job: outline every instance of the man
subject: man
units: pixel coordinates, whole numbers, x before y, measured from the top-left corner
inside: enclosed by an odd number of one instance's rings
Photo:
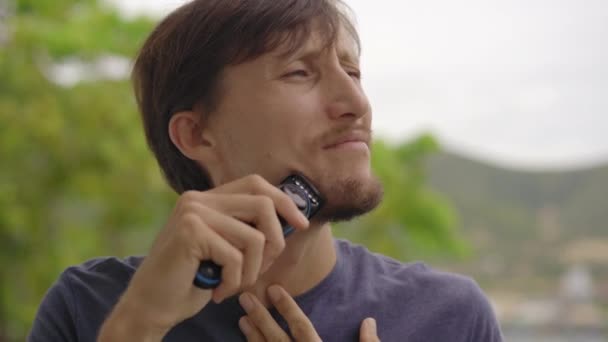
[[[149,144],[171,187],[181,195],[170,217],[145,258],[99,258],[66,270],[43,299],[29,340],[180,341],[331,341],[501,341],[500,331],[488,301],[474,282],[464,277],[434,271],[422,264],[403,264],[332,236],[330,222],[349,219],[373,210],[382,198],[382,187],[370,170],[371,109],[360,83],[358,36],[340,0],[195,0],[174,11],[155,28],[138,55],[133,73],[136,94]],[[309,223],[289,197],[275,186],[294,171],[307,176],[327,201]],[[192,285],[200,261],[209,259],[222,266],[222,283],[214,290],[204,290]],[[297,230],[285,240],[277,213]]]

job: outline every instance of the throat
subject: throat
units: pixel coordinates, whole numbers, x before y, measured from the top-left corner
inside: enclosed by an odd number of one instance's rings
[[[271,306],[267,296],[266,290],[270,285],[277,284],[282,287],[293,297],[303,294],[313,288],[329,275],[336,263],[336,253],[331,229],[329,223],[318,227],[312,226],[305,231],[300,231],[293,234],[286,240],[286,246],[283,252],[272,265],[258,280],[254,286],[245,290],[252,293],[267,307]]]

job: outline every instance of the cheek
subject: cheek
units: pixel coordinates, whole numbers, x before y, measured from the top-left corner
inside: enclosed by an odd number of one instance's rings
[[[323,126],[323,113],[319,96],[314,90],[291,86],[286,86],[267,89],[250,90],[243,96],[234,96],[229,107],[221,114],[227,114],[229,118],[223,128],[229,130],[234,150],[240,156],[247,153],[246,159],[257,162],[270,162],[275,159],[310,158],[310,154],[319,143],[319,138],[326,130]]]
[[[252,130],[255,129],[262,140],[268,141],[280,145],[284,145],[301,144],[306,143],[306,137],[313,130],[318,129],[320,110],[317,108],[318,102],[312,94],[298,92],[293,89],[283,89],[280,91],[276,91],[264,101],[260,101],[251,112],[250,117],[247,121]]]
[[[294,140],[298,139],[297,124],[284,116],[278,115],[273,115],[271,110],[260,110],[261,108],[257,106],[257,110],[253,110],[246,112],[242,112],[227,122],[224,128],[224,136],[225,148],[223,153],[225,158],[232,159],[236,163],[242,163],[248,165],[248,167],[264,167],[264,164],[274,164],[274,160],[278,160],[284,158],[291,145]]]

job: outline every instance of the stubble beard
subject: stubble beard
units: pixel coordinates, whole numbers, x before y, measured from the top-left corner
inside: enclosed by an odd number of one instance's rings
[[[320,223],[348,221],[365,214],[371,211],[377,207],[383,198],[383,187],[380,181],[375,176],[371,175],[368,179],[359,179],[350,177],[338,179],[327,185],[321,190],[326,202],[317,215],[315,215],[314,220]]]

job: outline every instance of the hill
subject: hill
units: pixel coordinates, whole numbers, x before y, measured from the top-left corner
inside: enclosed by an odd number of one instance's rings
[[[443,152],[430,157],[426,164],[428,181],[433,189],[451,201],[459,215],[458,229],[472,245],[473,253],[468,259],[459,261],[437,261],[443,266],[474,276],[483,286],[494,289],[523,290],[544,293],[556,291],[561,276],[574,265],[583,265],[590,268],[601,292],[605,291],[608,298],[608,200],[608,164],[583,170],[569,171],[534,172],[509,170],[454,154]]]

